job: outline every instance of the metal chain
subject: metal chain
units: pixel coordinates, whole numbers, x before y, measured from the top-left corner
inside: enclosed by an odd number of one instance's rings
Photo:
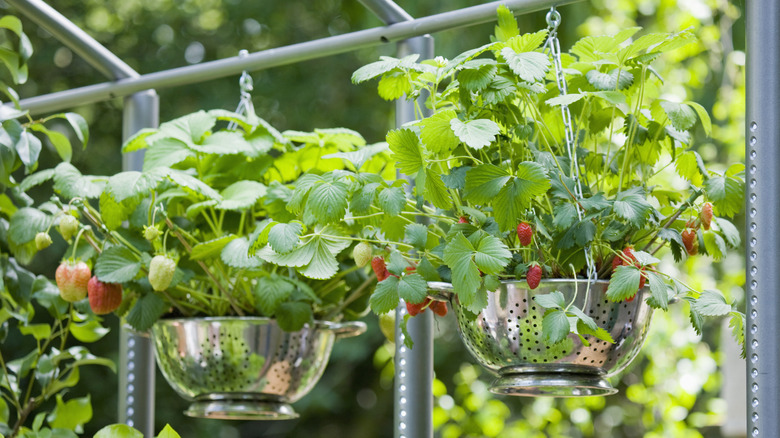
[[[561,14],[552,6],[546,17],[548,28],[548,38],[542,50],[549,49],[553,61],[557,85],[561,96],[567,95],[567,87],[562,66],[560,44],[557,35],[557,29],[561,22]],[[583,199],[583,194],[577,152],[577,147],[571,113],[567,104],[560,104],[562,118],[565,130],[565,137],[567,152],[570,162],[570,173],[575,182],[574,193],[578,199]],[[588,273],[588,279],[595,281],[598,274],[590,250],[590,246],[586,245],[584,249]],[[577,213],[580,222],[583,218],[583,209],[578,203]]]
[[[255,112],[252,100],[251,91],[253,91],[253,80],[250,74],[245,70],[244,70],[239,80],[240,92],[240,100],[236,110],[235,111],[237,114],[246,115],[254,118]],[[248,50],[241,50],[238,57],[242,58],[248,56]],[[228,129],[236,129],[237,125],[233,121],[228,125]]]

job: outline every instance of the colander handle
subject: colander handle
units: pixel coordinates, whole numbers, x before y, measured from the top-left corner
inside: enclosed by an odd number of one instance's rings
[[[453,291],[453,287],[451,283],[441,282],[428,282],[428,296],[434,300],[447,302],[451,301]]]
[[[349,321],[351,322],[337,323],[332,326],[332,330],[336,337],[336,338],[340,339],[352,337],[357,336],[365,332],[367,328],[366,323],[359,321]]]

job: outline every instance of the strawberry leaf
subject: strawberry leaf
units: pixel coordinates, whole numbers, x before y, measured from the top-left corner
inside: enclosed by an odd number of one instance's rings
[[[455,136],[450,122],[458,117],[454,110],[444,110],[436,113],[420,122],[422,126],[420,136],[425,147],[429,150],[435,153],[446,153],[458,146],[461,141]]]
[[[607,73],[602,73],[595,69],[587,72],[586,77],[589,83],[599,90],[604,91],[609,91],[622,90],[628,88],[633,83],[634,77],[630,72],[616,68]]]
[[[406,204],[406,197],[403,191],[400,187],[388,187],[379,192],[378,199],[377,198],[380,208],[387,214],[394,216],[399,215]]]
[[[609,300],[615,302],[621,302],[633,296],[638,292],[639,288],[641,272],[636,266],[618,266],[610,280],[606,295]]]
[[[467,90],[475,92],[483,90],[491,83],[497,72],[497,66],[495,61],[490,59],[477,59],[468,61],[461,66],[462,70],[459,72],[457,77],[460,85]]]
[[[651,292],[652,299],[651,301],[654,307],[660,308],[664,310],[668,310],[668,302],[669,298],[668,291],[668,287],[659,275],[653,272],[645,272],[645,276],[647,276]]]
[[[165,176],[159,172],[148,172],[126,171],[111,176],[108,180],[106,188],[116,202],[121,202],[129,198],[148,195],[150,191],[154,189],[162,179]]]
[[[697,119],[697,113],[688,104],[673,102],[660,99],[656,100],[665,113],[675,129],[679,131],[686,131],[694,125]]]
[[[397,285],[398,296],[406,302],[415,303],[419,303],[424,301],[427,295],[427,283],[421,275],[414,273],[415,274],[405,275],[400,278]]]
[[[189,257],[193,260],[201,260],[219,256],[225,246],[229,244],[233,240],[238,237],[232,234],[226,236],[199,243],[192,247],[192,250]]]
[[[441,177],[437,172],[429,168],[426,168],[424,173],[425,177],[424,188],[425,198],[429,200],[436,207],[447,210],[453,207],[452,206],[453,202]]]
[[[393,310],[397,307],[399,302],[398,285],[399,279],[394,276],[390,276],[377,284],[376,288],[369,301],[370,307],[375,314],[381,314],[389,312]]]
[[[332,182],[323,181],[312,189],[308,199],[307,206],[320,223],[329,223],[341,220],[345,214],[348,203],[347,183],[341,182]]]
[[[519,35],[519,31],[517,21],[512,12],[504,5],[500,5],[497,10],[498,22],[495,28],[495,37],[497,41],[506,41],[511,38]],[[536,47],[529,49],[532,50]]]
[[[500,128],[496,123],[491,120],[485,119],[480,119],[463,122],[456,118],[450,121],[451,128],[457,138],[468,146],[474,149],[481,149],[489,145],[494,141],[496,136],[500,133]]]
[[[563,295],[560,291],[555,291],[547,294],[537,295],[533,299],[538,305],[546,309],[561,309],[565,308],[567,304]]]
[[[732,311],[729,323],[729,326],[732,330],[732,334],[734,338],[741,347],[741,356],[743,359],[746,357],[745,342],[745,316],[742,312]]]
[[[272,226],[268,234],[268,242],[272,249],[278,253],[282,254],[292,251],[300,241],[300,236],[302,232],[303,228],[302,224],[298,221],[294,221],[289,223],[280,223]]]
[[[104,250],[97,259],[95,266],[95,274],[100,281],[108,283],[123,283],[133,280],[138,274],[141,268],[142,264],[136,255],[129,249],[123,246],[113,246]]]
[[[500,273],[508,263],[512,256],[512,254],[501,240],[488,234],[481,230],[479,230],[468,237],[469,242],[473,245],[474,251],[473,255],[475,264],[479,270],[488,275]]]
[[[443,258],[444,262],[449,266],[452,272],[452,280],[454,291],[458,296],[464,306],[468,307],[475,303],[477,290],[481,283],[479,270],[473,260],[473,256],[476,250],[471,242],[459,231],[448,243],[444,251]]]
[[[396,165],[399,171],[409,176],[413,176],[426,165],[423,158],[419,140],[416,134],[409,129],[391,130],[387,135],[386,139],[392,153],[392,158],[396,160]]]
[[[641,227],[652,209],[652,205],[647,202],[643,188],[639,187],[634,188],[621,192],[616,196],[612,210],[617,216],[626,220],[637,228]]]
[[[465,198],[471,202],[478,204],[486,204],[493,200],[512,177],[507,171],[497,166],[490,164],[483,164],[472,168],[465,173]]]
[[[149,330],[152,326],[168,309],[169,305],[161,298],[157,294],[151,293],[147,293],[137,300],[126,316],[127,323],[136,330],[143,332]]]
[[[545,54],[537,52],[527,52],[517,53],[510,47],[506,47],[500,51],[511,70],[524,81],[529,82],[537,82],[544,79],[550,67],[550,58]]]
[[[723,216],[730,217],[740,212],[743,207],[742,199],[744,187],[744,182],[737,177],[716,175],[707,179],[704,186],[708,198],[715,206],[718,213]]]
[[[280,304],[289,298],[295,289],[294,285],[282,277],[276,274],[272,274],[257,279],[257,283],[251,292],[255,298],[255,308],[265,316],[270,316],[275,314]]]
[[[428,238],[428,227],[422,224],[414,223],[405,226],[404,231],[404,242],[410,244],[418,250],[424,250],[427,244]]]
[[[268,187],[258,182],[249,180],[242,180],[234,183],[223,190],[220,194],[223,200],[214,207],[219,210],[224,210],[239,211],[246,210],[253,206],[261,197],[265,196]]]
[[[280,328],[285,331],[290,332],[301,330],[305,324],[311,322],[313,318],[313,311],[311,305],[305,302],[299,301],[281,303],[278,307],[275,314],[275,318]]]
[[[731,305],[727,303],[725,298],[719,291],[711,290],[705,290],[698,298],[694,300],[691,306],[698,313],[704,316],[724,316],[730,313],[732,309]]]
[[[741,241],[740,231],[729,221],[725,219],[716,217],[715,222],[720,230],[726,242],[730,247],[734,248],[738,247]]]
[[[571,331],[571,326],[568,317],[564,311],[559,309],[555,309],[546,311],[542,322],[542,336],[546,344],[553,345],[558,343],[566,339]]]
[[[175,138],[158,138],[159,133],[155,135],[147,138],[150,141],[154,140],[145,152],[144,157],[143,170],[146,171],[159,167],[170,167],[196,155],[192,149],[188,148],[186,143]]]

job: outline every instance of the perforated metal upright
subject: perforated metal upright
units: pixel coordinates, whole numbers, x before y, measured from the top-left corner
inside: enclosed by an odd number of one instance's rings
[[[746,235],[747,361],[747,390],[748,436],[774,438],[780,436],[780,317],[780,250],[780,154],[780,60],[780,3],[775,0],[746,0],[747,55],[746,74],[746,183]]]

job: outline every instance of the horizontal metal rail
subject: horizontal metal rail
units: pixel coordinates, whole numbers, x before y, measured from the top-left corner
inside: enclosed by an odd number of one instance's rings
[[[41,0],[7,0],[7,2],[14,7],[22,14],[50,33],[58,40],[111,80],[137,77],[140,75],[116,55],[93,38],[53,8]]]
[[[382,21],[386,25],[392,24],[404,21],[410,21],[414,18],[398,5],[391,0],[359,0],[360,2]]]
[[[254,71],[316,59],[392,42],[401,41],[415,36],[487,22],[495,19],[497,6],[504,4],[517,15],[583,0],[502,0],[389,25],[272,49],[256,52],[244,57],[235,57],[157,72],[107,83],[102,83],[25,99],[20,102],[22,107],[34,114],[57,112],[76,106],[129,95],[142,90],[181,86],[240,74],[243,70]]]

